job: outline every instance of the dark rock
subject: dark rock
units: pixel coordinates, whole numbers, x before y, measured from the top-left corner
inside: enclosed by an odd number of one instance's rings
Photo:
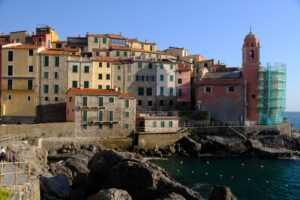
[[[201,144],[188,137],[185,136],[183,137],[178,141],[176,142],[178,145],[179,143],[182,148],[178,149],[178,152],[180,152],[184,153],[185,150],[185,152],[191,156],[198,156],[201,149]],[[182,149],[184,149],[184,151],[181,150]]]
[[[71,188],[68,182],[68,180],[67,176],[63,174],[56,175],[58,176],[48,178],[46,177],[41,177],[40,180],[40,185],[41,195],[42,199],[64,199],[69,197],[71,190]]]
[[[160,198],[155,199],[157,200],[186,200],[184,197],[176,193],[171,193],[169,194],[164,196]]]
[[[229,187],[223,186],[215,186],[211,195],[209,199],[210,200],[237,200],[237,199],[232,193]]]
[[[127,191],[113,188],[109,188],[111,189],[101,190],[97,193],[86,199],[89,200],[132,200],[132,198],[128,193]]]
[[[73,179],[73,177],[72,170],[65,166],[65,162],[63,161],[58,161],[60,162],[52,163],[50,165],[50,169],[52,173],[53,176],[55,176],[59,174],[65,174],[68,178],[69,184],[71,184]]]

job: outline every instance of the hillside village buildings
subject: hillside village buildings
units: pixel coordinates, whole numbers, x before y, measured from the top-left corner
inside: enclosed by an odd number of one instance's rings
[[[242,68],[230,68],[223,64],[212,59],[208,60],[198,54],[191,56],[188,49],[173,47],[163,51],[157,51],[157,43],[124,37],[122,34],[92,34],[88,33],[84,36],[70,36],[64,41],[60,41],[58,35],[53,28],[46,26],[36,28],[36,33],[30,34],[26,31],[12,32],[7,35],[0,35],[1,99],[1,123],[43,122],[41,116],[49,116],[54,121],[60,119],[78,122],[82,130],[96,130],[95,122],[90,128],[89,123],[82,123],[82,113],[85,109],[74,106],[70,109],[70,105],[76,98],[76,103],[81,102],[84,94],[95,103],[97,98],[103,95],[115,95],[115,102],[120,102],[120,108],[98,107],[94,105],[86,108],[88,113],[93,113],[91,121],[97,121],[95,117],[100,108],[114,110],[114,119],[123,119],[118,109],[124,109],[123,100],[130,97],[131,107],[130,115],[132,119],[137,115],[153,111],[193,110],[209,112],[212,120],[229,123],[248,124],[275,124],[282,123],[282,115],[285,105],[285,68],[281,66],[264,68],[260,66],[259,42],[257,36],[251,32],[245,38],[243,49],[243,63]],[[132,131],[135,121],[129,121],[127,134]],[[122,129],[128,125],[118,123],[112,130]],[[58,106],[64,105],[64,113],[57,112]],[[63,118],[55,117],[55,115],[63,115]],[[105,126],[103,130],[111,130]],[[98,119],[97,125],[101,126]],[[71,95],[73,100],[69,102]],[[70,116],[74,111],[75,115]]]

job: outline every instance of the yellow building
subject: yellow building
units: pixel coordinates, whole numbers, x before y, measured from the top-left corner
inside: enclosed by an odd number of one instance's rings
[[[39,69],[38,71],[39,64],[38,53],[44,49],[44,47],[33,45],[26,45],[18,43],[13,44],[4,45],[2,49],[2,66],[1,95],[1,118],[2,122],[6,123],[29,122],[33,122],[36,118],[36,112],[37,98],[39,87],[38,88]]]

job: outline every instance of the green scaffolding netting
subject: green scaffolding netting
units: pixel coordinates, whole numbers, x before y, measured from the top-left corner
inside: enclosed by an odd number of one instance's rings
[[[259,124],[264,125],[273,125],[282,124],[283,118],[283,114],[285,109],[286,103],[286,65],[269,65],[268,63],[267,67],[260,67],[259,72],[258,95],[258,104],[259,120]]]

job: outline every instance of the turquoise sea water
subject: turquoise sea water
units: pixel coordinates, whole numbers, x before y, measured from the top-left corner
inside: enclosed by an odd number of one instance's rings
[[[170,176],[187,186],[197,191],[206,198],[208,198],[212,190],[214,185],[228,185],[239,200],[267,200],[272,199],[279,200],[300,200],[300,159],[292,160],[263,159],[257,158],[233,157],[202,157],[196,158],[178,157],[165,160],[153,160],[152,162],[164,168],[170,175]],[[295,129],[300,130],[300,113],[285,113],[285,117],[287,117],[290,123],[292,123]]]

